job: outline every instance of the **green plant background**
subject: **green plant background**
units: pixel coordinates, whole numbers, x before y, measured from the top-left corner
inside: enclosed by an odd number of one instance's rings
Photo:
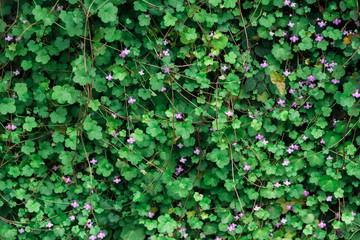
[[[180,226],[185,228],[189,239],[262,239],[305,239],[360,239],[360,214],[352,215],[360,210],[359,186],[360,172],[359,100],[351,94],[360,88],[359,55],[359,2],[355,0],[329,1],[308,0],[296,2],[296,7],[286,6],[282,0],[256,0],[252,1],[218,0],[199,1],[191,0],[99,0],[37,1],[14,0],[0,2],[0,125],[0,236],[5,239],[86,239],[103,231],[108,239],[179,239],[185,236],[179,232]],[[286,68],[292,73],[285,78],[286,93],[282,96],[270,79],[270,70],[283,74]],[[316,87],[300,86],[310,75],[315,77]],[[329,63],[336,62],[332,73],[319,61],[323,58]],[[290,154],[286,151],[292,143],[300,148]],[[319,27],[317,17],[327,22],[325,27]],[[294,34],[300,38],[295,44],[288,38]],[[233,232],[227,229],[232,222],[238,224]],[[269,143],[255,139],[259,132]],[[317,33],[325,38],[320,42],[314,41]],[[343,21],[337,26],[331,22],[338,17]],[[131,50],[125,58],[118,56],[125,50]],[[286,101],[284,108],[278,104],[279,97]],[[85,226],[89,219],[94,222],[92,229]],[[13,124],[18,128],[11,131],[4,127]],[[80,205],[76,209],[70,205],[75,199]],[[322,219],[326,224],[325,229],[317,226]],[[127,103],[131,95],[137,101],[133,104]],[[264,68],[259,65],[266,59],[269,66]],[[178,161],[183,155],[187,160],[184,165]],[[85,203],[91,203],[91,210],[84,210]],[[132,144],[126,142],[131,136],[137,141]],[[243,170],[245,164],[252,166],[250,171]],[[246,214],[238,220],[233,218],[240,213]],[[183,119],[174,118],[178,112],[182,113]],[[176,174],[180,164],[185,171]],[[105,77],[110,74],[114,77],[110,82]],[[335,85],[331,79],[337,79],[341,82]],[[50,229],[46,226],[49,221],[54,224]],[[343,32],[351,30],[352,34],[346,36]],[[77,216],[73,222],[68,217],[72,215]],[[283,218],[286,223],[276,227]],[[70,183],[64,182],[67,177],[72,178]],[[93,157],[98,161],[94,164],[90,163]],[[306,102],[313,106],[306,110]],[[193,154],[196,147],[201,154]],[[262,208],[257,211],[253,210],[256,205]],[[327,196],[332,196],[332,201],[326,201]],[[122,180],[115,184],[116,176]],[[155,215],[150,219],[149,210]],[[273,187],[277,181],[281,187]],[[333,119],[339,120],[334,127]],[[283,184],[288,179],[290,186]],[[291,203],[292,211],[286,208]]]

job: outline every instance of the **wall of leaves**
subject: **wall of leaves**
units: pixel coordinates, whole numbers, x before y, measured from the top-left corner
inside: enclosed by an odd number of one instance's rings
[[[360,46],[359,0],[316,1],[264,0],[66,0],[18,0],[8,1],[2,0],[0,7],[0,239],[125,239],[129,240],[198,239],[360,239],[359,197],[360,161],[359,156]]]

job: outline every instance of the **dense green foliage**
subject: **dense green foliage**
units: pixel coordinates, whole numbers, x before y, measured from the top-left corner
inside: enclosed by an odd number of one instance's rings
[[[150,240],[177,239],[360,239],[360,194],[359,126],[360,76],[358,63],[360,59],[359,4],[356,0],[317,1],[261,0],[248,1],[226,0],[195,1],[191,0],[78,0],[44,1],[13,0],[0,2],[0,137],[0,239],[103,239]]]

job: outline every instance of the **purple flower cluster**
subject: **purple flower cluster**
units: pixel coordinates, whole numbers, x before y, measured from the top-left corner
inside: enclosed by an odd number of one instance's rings
[[[124,50],[123,49],[119,55],[120,57],[124,58],[130,53],[130,49],[129,51],[126,47]]]

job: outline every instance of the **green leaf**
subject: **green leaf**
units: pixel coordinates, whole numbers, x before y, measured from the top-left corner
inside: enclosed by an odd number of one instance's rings
[[[16,111],[15,100],[16,99],[10,98],[3,98],[0,105],[0,111],[1,115],[6,115],[8,113],[14,113]]]
[[[272,53],[276,59],[285,60],[289,59],[289,58],[291,54],[291,48],[289,44],[287,43],[285,43],[281,45],[279,44],[274,44],[271,53],[272,51]]]
[[[260,25],[261,25],[267,28],[271,28],[273,23],[275,23],[275,16],[274,18],[273,14],[270,14],[266,16],[262,16],[259,20]]]
[[[32,155],[30,154],[35,152],[35,142],[31,141],[32,140],[27,140],[23,146],[22,145],[21,151],[27,155]]]
[[[176,122],[175,125],[175,134],[179,136],[182,136],[183,139],[188,139],[192,133],[194,133],[195,130],[193,125],[192,124],[192,120],[188,118],[184,121],[186,122]]]
[[[89,140],[95,140],[93,139],[100,140],[102,137],[102,131],[103,131],[101,127],[97,125],[97,121],[93,120],[89,117],[88,116],[84,122],[84,129],[87,133]]]
[[[172,14],[168,12],[168,13],[165,14],[164,19],[164,25],[167,27],[171,26],[175,26],[176,22],[178,19],[172,15]]]
[[[25,124],[24,122],[23,128],[29,132],[32,131],[33,128],[37,127],[37,124],[34,117],[26,117],[25,120]]]
[[[146,235],[145,234],[144,228],[139,226],[129,225],[128,227],[124,228],[123,232],[121,234],[121,238],[125,240],[136,240],[134,239],[144,240]]]
[[[112,4],[114,3],[109,2],[107,3],[101,7],[98,13],[98,15],[100,18],[104,23],[117,22],[116,19],[117,21],[116,15],[118,11],[118,9],[117,7]]]
[[[173,233],[173,232],[177,227],[177,222],[173,219],[171,218],[169,214],[163,214],[165,215],[161,215],[158,219],[158,228],[157,228],[160,233],[165,233],[169,234]]]
[[[114,168],[109,162],[107,159],[102,159],[104,160],[99,161],[98,166],[96,170],[96,173],[105,177],[109,177],[114,170]]]
[[[351,212],[347,213],[342,214],[341,218],[345,223],[346,224],[348,225],[352,223],[354,219],[354,217]]]
[[[319,185],[324,191],[335,192],[339,186],[339,182],[336,180],[327,175],[325,175],[321,177],[319,181]]]
[[[60,107],[55,110],[57,111],[52,112],[50,115],[51,121],[54,123],[64,123],[66,121],[67,111],[64,107]]]
[[[27,210],[27,211],[32,212],[39,212],[41,205],[40,203],[36,202],[32,199],[31,198],[26,202],[25,206]]]

